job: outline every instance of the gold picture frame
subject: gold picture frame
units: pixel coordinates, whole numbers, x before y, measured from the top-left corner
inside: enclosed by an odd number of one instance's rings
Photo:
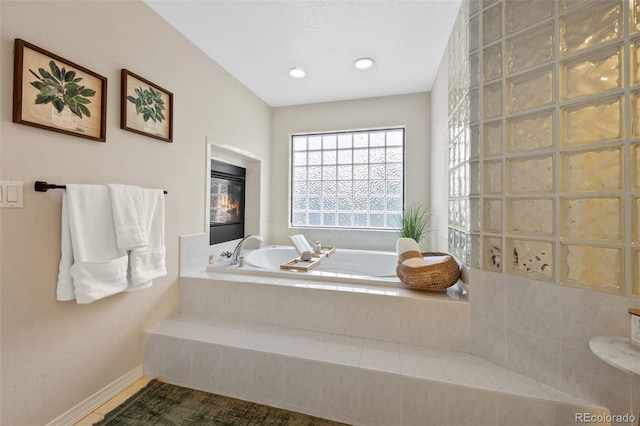
[[[106,141],[106,103],[107,79],[81,66],[36,46],[21,39],[15,39],[13,103],[13,122],[102,142]]]
[[[173,142],[173,94],[165,89],[125,69],[121,69],[121,128],[133,132],[168,142]]]

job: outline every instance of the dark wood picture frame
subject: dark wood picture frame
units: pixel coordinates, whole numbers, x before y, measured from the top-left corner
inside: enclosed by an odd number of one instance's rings
[[[173,94],[165,89],[125,69],[121,69],[121,128],[133,132],[171,143],[173,139]]]
[[[102,142],[106,141],[107,79],[88,69],[25,41],[21,39],[15,39],[14,50],[13,122]]]

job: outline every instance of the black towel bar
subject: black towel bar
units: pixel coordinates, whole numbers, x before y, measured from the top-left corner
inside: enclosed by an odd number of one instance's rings
[[[50,184],[44,181],[36,181],[34,185],[34,187],[35,191],[40,192],[46,192],[50,189],[66,189],[66,185],[64,185]],[[169,192],[163,191],[165,195]]]

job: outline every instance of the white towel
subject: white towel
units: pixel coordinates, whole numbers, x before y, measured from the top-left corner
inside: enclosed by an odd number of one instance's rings
[[[396,244],[396,248],[399,259],[405,266],[414,267],[419,267],[425,265],[420,249],[416,241],[410,238],[399,238]]]
[[[429,256],[424,258],[424,261],[425,265],[433,265],[435,264],[442,263],[449,260],[452,257],[448,255],[440,255],[438,256]]]
[[[70,274],[70,269],[74,262],[68,213],[68,205],[66,190],[62,195],[61,237],[61,255],[56,293],[57,300],[62,301],[69,301],[75,299],[73,280]]]
[[[409,267],[421,267],[426,265],[425,261],[421,258],[411,258],[403,261],[402,264]]]
[[[166,252],[164,234],[165,221],[164,208],[164,195],[162,190],[148,189],[141,188],[141,190],[145,229],[148,236],[147,242],[145,246],[131,250],[129,254],[129,278],[130,284],[126,291],[133,291],[146,288],[152,285],[152,279],[167,275],[165,258]]]
[[[118,247],[122,250],[129,250],[146,246],[148,241],[148,227],[145,223],[146,216],[145,215],[141,188],[137,186],[116,184],[107,184],[111,192],[113,214]]]
[[[289,239],[296,250],[300,256],[306,251],[313,252],[313,249],[306,239],[302,234],[298,234],[290,236],[289,235]]]
[[[61,245],[62,252],[59,268],[57,295],[58,300],[76,300],[79,304],[89,303],[125,290],[128,286],[127,273],[128,258],[125,251],[119,249],[116,242],[110,189],[103,185],[80,185],[68,184],[66,194],[63,198],[62,232]]]

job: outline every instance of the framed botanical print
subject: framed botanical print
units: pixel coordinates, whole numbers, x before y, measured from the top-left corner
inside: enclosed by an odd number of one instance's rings
[[[81,66],[36,46],[21,39],[16,39],[14,57],[13,118],[13,122],[103,142],[106,140],[106,103],[107,79]]]
[[[123,68],[121,74],[121,128],[130,131],[168,142],[173,142],[173,94],[159,86]]]

